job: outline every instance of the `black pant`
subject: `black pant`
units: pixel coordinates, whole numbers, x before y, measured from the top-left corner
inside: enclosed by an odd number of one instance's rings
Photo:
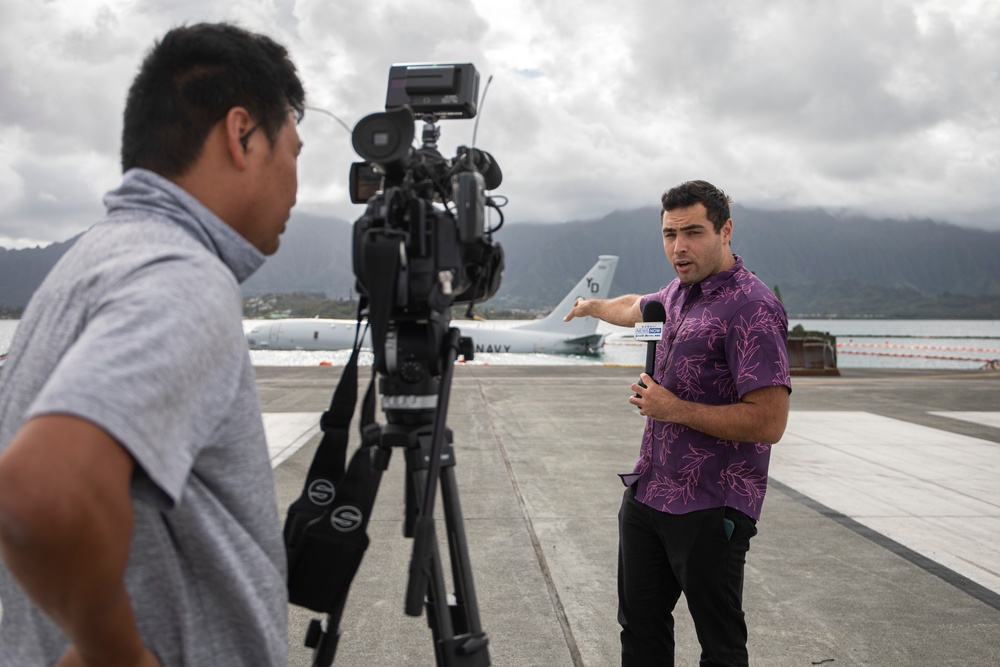
[[[634,485],[626,490],[619,514],[618,620],[621,625],[622,667],[672,666],[674,662],[673,608],[684,592],[702,650],[700,667],[746,667],[748,663],[746,625],[742,608],[743,571],[750,538],[757,534],[755,523],[743,513],[729,508],[717,508],[676,515],[659,512],[637,501]],[[732,535],[727,539],[726,518],[731,521]]]

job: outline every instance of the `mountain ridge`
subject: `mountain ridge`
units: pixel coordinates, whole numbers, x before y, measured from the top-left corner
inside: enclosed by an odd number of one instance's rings
[[[733,205],[733,249],[764,282],[780,292],[790,315],[985,318],[1000,317],[1000,233],[963,227],[932,220],[871,219],[856,215],[838,216],[821,209],[767,210]],[[645,208],[615,211],[598,219],[556,223],[507,223],[494,237],[505,250],[506,268],[500,290],[485,305],[492,308],[545,308],[553,306],[601,254],[613,254],[621,258],[611,295],[652,292],[675,277],[663,254],[658,207]],[[295,213],[282,238],[282,247],[242,287],[245,296],[269,293],[314,292],[336,299],[352,297],[352,225],[341,220]],[[0,306],[22,307],[48,271],[75,239],[42,248],[0,251]]]

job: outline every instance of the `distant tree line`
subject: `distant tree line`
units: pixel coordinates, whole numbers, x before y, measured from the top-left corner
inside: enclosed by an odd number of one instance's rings
[[[354,299],[329,299],[323,293],[305,292],[294,292],[256,295],[244,298],[244,317],[251,319],[288,318],[306,318],[353,319],[357,316],[358,301]],[[483,308],[477,305],[472,310],[472,316],[484,319],[534,319],[545,313],[536,309],[492,308]],[[468,303],[452,307],[451,318],[457,320],[468,318]]]
[[[783,289],[776,287],[784,298],[791,318],[822,318],[949,319],[1000,319],[1000,297],[991,295],[953,295],[926,296],[912,289],[879,287],[852,281],[845,281],[819,286],[793,286]],[[308,318],[355,319],[359,302],[353,299],[330,299],[318,292],[294,292],[256,295],[244,299],[244,316],[249,319],[266,319],[283,317]],[[549,308],[486,307],[475,304],[471,313],[473,318],[489,320],[529,320],[544,316]],[[453,320],[469,319],[468,304],[453,306],[451,316]],[[20,316],[21,309],[0,308],[0,318],[16,318]],[[806,309],[788,308],[789,300],[808,303]],[[790,293],[794,299],[786,299]]]
[[[874,317],[888,319],[1000,319],[1000,297],[991,295],[944,294],[936,296],[927,296],[910,289],[897,289],[841,282],[822,286],[795,286],[777,290],[783,295],[790,318],[850,319]],[[265,294],[244,298],[244,316],[249,319],[268,319],[276,317],[354,319],[357,313],[357,299],[329,299],[322,293],[294,292],[285,294]],[[477,304],[472,310],[472,317],[490,320],[527,320],[539,318],[549,311],[545,308],[486,307]],[[0,319],[21,319],[24,308],[0,305]],[[451,317],[455,320],[468,319],[468,304],[453,306]],[[788,307],[789,301],[797,302],[800,308]]]
[[[307,292],[294,292],[282,294],[265,294],[244,298],[244,317],[251,319],[264,319],[277,317],[351,319],[357,315],[357,300],[330,300],[323,293]]]

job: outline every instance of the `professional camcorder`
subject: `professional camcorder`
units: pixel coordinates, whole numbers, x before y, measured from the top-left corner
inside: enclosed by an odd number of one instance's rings
[[[407,472],[404,536],[414,539],[404,611],[414,617],[426,610],[438,667],[488,667],[488,638],[480,622],[454,470],[453,433],[445,424],[453,369],[459,355],[473,359],[473,342],[449,323],[453,304],[485,301],[498,290],[504,265],[502,248],[491,237],[503,222],[499,204],[485,193],[501,184],[501,170],[489,152],[460,146],[453,158],[444,158],[437,148],[439,119],[475,117],[480,78],[472,64],[392,66],[385,111],[362,118],[352,133],[354,148],[365,161],[351,165],[351,200],[368,206],[354,226],[353,261],[359,299],[359,328],[366,312],[375,360],[372,381],[361,407],[361,444],[345,466],[349,427],[357,402],[358,361],[363,337],[359,335],[329,408],[320,419],[323,436],[300,496],[289,508],[284,530],[289,563],[289,600],[294,604],[327,614],[327,622],[311,621],[305,644],[314,649],[314,667],[328,667],[334,661],[348,590],[369,543],[366,529],[381,479],[394,448],[405,450]],[[440,488],[454,589],[447,591],[433,513]],[[387,424],[378,424],[375,417],[374,383],[377,377]],[[413,149],[415,114],[424,122],[422,146]],[[500,221],[494,228],[487,228],[486,207],[496,209]]]
[[[416,348],[431,350],[423,357],[435,356],[449,320],[453,303],[485,301],[499,289],[503,266],[503,250],[491,237],[503,220],[493,229],[486,228],[486,207],[499,208],[484,192],[495,189],[503,178],[498,164],[487,151],[460,146],[453,158],[444,158],[437,148],[439,119],[475,117],[480,76],[472,64],[443,65],[395,65],[390,70],[385,112],[365,116],[353,130],[353,147],[366,162],[354,163],[351,170],[351,198],[356,203],[367,203],[367,210],[354,226],[354,269],[359,293],[368,296],[373,308],[388,307],[387,347],[377,371],[417,383],[427,371],[431,376],[441,373],[435,364],[413,363],[420,354]],[[413,148],[415,115],[424,122],[421,148]],[[369,317],[376,346],[383,338],[376,318]],[[398,255],[398,262],[383,256],[391,251]]]

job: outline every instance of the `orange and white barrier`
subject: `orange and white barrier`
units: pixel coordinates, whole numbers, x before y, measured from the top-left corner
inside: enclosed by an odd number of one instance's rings
[[[838,354],[892,357],[974,362],[984,364],[983,369],[1000,369],[1000,349],[952,346],[908,345],[896,344],[886,341],[882,343],[857,343],[850,339],[846,342],[837,342]],[[938,352],[955,352],[986,353],[997,356],[990,358],[922,353],[923,351]],[[921,353],[908,353],[892,352],[886,350],[910,350],[921,351]],[[877,351],[849,349],[845,348],[873,348]]]

